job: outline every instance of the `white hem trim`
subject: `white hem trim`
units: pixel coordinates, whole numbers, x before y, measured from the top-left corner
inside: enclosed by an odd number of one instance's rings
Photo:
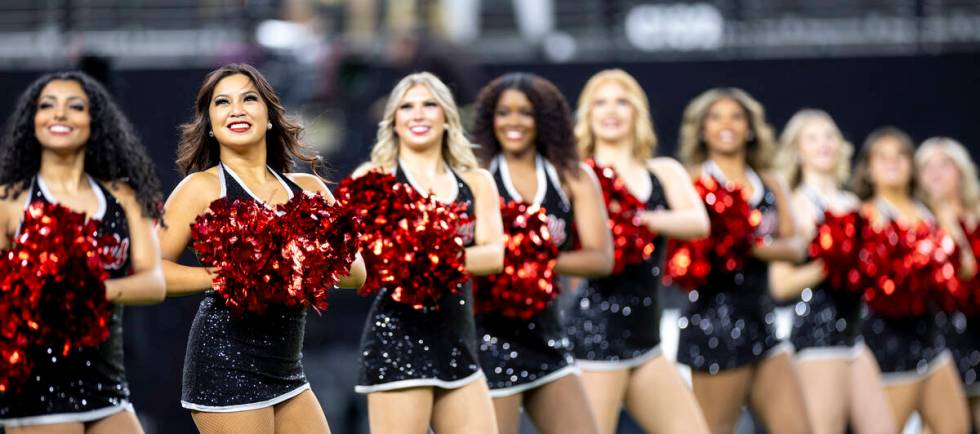
[[[906,371],[887,373],[881,372],[882,383],[886,386],[918,381],[922,380],[934,373],[937,367],[947,360],[952,360],[952,355],[949,350],[945,350],[930,361],[927,367],[923,372],[915,371]]]
[[[299,387],[286,393],[265,401],[244,404],[225,406],[212,406],[196,404],[181,400],[181,405],[183,408],[195,411],[213,413],[224,413],[246,411],[269,407],[276,405],[297,396],[310,388],[309,382]]]
[[[89,422],[102,419],[123,411],[135,412],[132,404],[127,401],[122,404],[98,409],[85,412],[71,413],[63,413],[7,419],[0,419],[0,426],[7,427],[25,427],[37,425],[78,422]]]
[[[662,345],[658,344],[654,348],[639,356],[633,358],[627,359],[605,361],[603,360],[594,360],[576,359],[576,364],[584,371],[613,371],[634,368],[654,359],[659,356],[663,355]]]
[[[857,358],[863,348],[856,345],[851,347],[845,346],[815,347],[806,348],[796,351],[796,357],[797,361],[802,362],[811,361],[834,360],[839,360],[852,361]]]
[[[764,358],[768,358],[777,356],[784,352],[789,354],[792,357],[795,351],[794,347],[791,342],[785,341],[780,341],[779,343],[764,353]]]
[[[551,373],[534,381],[509,387],[489,390],[491,398],[500,398],[522,393],[528,390],[534,389],[569,375],[580,375],[581,371],[576,365],[570,365]]]
[[[474,373],[461,379],[453,381],[446,381],[434,378],[413,379],[390,382],[367,386],[365,385],[355,385],[355,392],[361,394],[367,394],[377,392],[382,392],[408,388],[423,387],[435,387],[443,389],[457,389],[485,377],[482,370],[478,370]]]

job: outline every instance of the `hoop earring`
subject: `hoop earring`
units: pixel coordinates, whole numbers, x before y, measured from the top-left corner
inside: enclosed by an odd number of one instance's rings
[[[208,133],[209,137],[214,137],[214,135],[213,131],[209,130]]]

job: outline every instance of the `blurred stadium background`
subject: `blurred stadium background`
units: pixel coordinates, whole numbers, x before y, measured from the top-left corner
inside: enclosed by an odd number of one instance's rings
[[[699,2],[643,0],[1,0],[0,5],[0,117],[8,118],[18,94],[39,74],[53,70],[83,69],[107,84],[137,128],[155,161],[166,192],[180,181],[174,163],[177,125],[189,118],[194,95],[206,72],[225,62],[249,62],[259,67],[271,80],[290,111],[307,126],[306,141],[327,160],[329,179],[339,180],[368,155],[383,98],[402,74],[428,69],[445,79],[465,107],[488,80],[507,71],[533,71],[555,82],[573,105],[587,78],[602,68],[621,67],[637,77],[648,93],[662,154],[672,154],[683,108],[692,97],[711,86],[739,86],[763,102],[771,123],[778,129],[800,107],[819,107],[833,115],[849,139],[858,144],[872,128],[888,124],[906,129],[917,141],[939,133],[959,139],[978,157],[980,140],[980,0],[707,0]],[[187,333],[199,297],[185,297],[156,306],[128,308],[126,316],[127,363],[134,402],[148,434],[195,432],[188,413],[179,407],[180,376]],[[365,400],[352,392],[357,370],[357,344],[369,300],[343,293],[332,297],[330,311],[309,317],[304,366],[335,433],[367,433]],[[640,432],[627,421],[621,425],[620,433]],[[675,308],[682,301],[670,292],[664,294]],[[739,432],[755,432],[748,419]]]

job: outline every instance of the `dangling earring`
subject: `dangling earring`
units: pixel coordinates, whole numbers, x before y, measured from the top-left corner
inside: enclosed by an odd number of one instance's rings
[[[214,137],[214,135],[213,131],[210,130],[209,129],[208,134],[210,137]]]
[[[271,130],[273,127],[272,123],[271,122],[267,124],[267,130]]]

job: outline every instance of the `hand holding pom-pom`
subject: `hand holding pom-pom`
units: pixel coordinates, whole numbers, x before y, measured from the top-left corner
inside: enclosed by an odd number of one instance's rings
[[[608,214],[608,224],[612,233],[614,253],[614,266],[611,274],[619,274],[629,265],[641,263],[649,259],[654,252],[656,235],[641,221],[640,214],[645,208],[645,204],[630,193],[625,183],[612,168],[599,165],[594,159],[587,159],[586,164],[596,173]]]
[[[554,272],[559,252],[548,229],[548,214],[542,207],[531,208],[526,204],[511,201],[502,205],[501,211],[505,232],[504,272],[474,279],[475,309],[478,313],[491,312],[498,312],[505,316],[528,319],[545,308],[559,295]]]
[[[761,221],[761,212],[751,208],[743,195],[741,188],[733,185],[725,187],[712,177],[701,177],[695,183],[695,189],[704,202],[710,224],[710,233],[708,237],[694,240],[671,240],[668,246],[665,282],[669,284],[673,283],[683,289],[692,290],[707,284],[708,276],[713,273],[730,273],[742,267],[745,257],[749,256],[756,243],[755,232]]]
[[[809,251],[811,258],[822,260],[830,288],[849,291],[859,292],[863,290],[866,284],[860,271],[860,236],[869,223],[865,216],[856,211],[839,215],[827,210],[823,222],[817,226],[817,232],[810,244]]]
[[[396,182],[394,175],[372,172],[355,179],[349,178],[342,180],[337,190],[338,199],[359,217],[363,259],[370,272],[359,294],[373,294],[386,287],[392,299],[420,310],[437,307],[439,301],[445,294],[456,294],[468,279],[465,268],[465,251],[460,231],[469,220],[463,204],[442,204],[432,197],[419,194],[406,184]]]

